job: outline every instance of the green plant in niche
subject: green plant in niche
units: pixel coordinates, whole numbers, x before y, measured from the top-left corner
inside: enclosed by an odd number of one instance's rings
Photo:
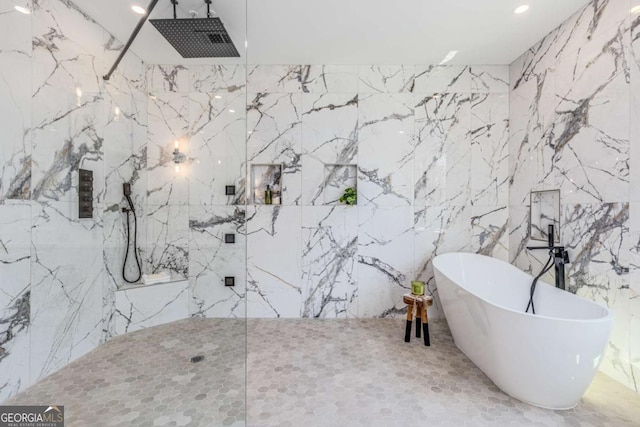
[[[356,204],[357,200],[357,193],[355,188],[346,188],[343,195],[340,197],[339,201],[348,205],[352,206]]]

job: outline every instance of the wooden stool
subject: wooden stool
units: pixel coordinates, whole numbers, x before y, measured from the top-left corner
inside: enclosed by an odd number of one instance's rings
[[[433,305],[433,297],[409,294],[405,294],[403,297],[403,302],[408,305],[405,338],[405,342],[410,342],[411,328],[412,330],[413,310],[415,304],[416,306],[416,337],[421,338],[421,325],[424,329],[424,340],[425,346],[430,346],[427,311],[427,307]]]

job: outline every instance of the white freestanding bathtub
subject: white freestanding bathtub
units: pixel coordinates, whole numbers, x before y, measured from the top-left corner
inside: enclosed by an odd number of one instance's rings
[[[609,309],[540,281],[534,299],[536,314],[525,314],[532,277],[508,263],[486,256],[463,253],[451,253],[437,256],[433,262],[440,299],[456,345],[475,364],[504,392],[524,402],[548,409],[570,409],[577,404],[592,381],[602,358],[612,328],[613,314]]]

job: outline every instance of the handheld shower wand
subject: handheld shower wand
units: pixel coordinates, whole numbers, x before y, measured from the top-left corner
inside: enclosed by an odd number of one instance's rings
[[[126,249],[122,272],[123,279],[128,283],[136,283],[142,278],[141,264],[138,256],[137,245],[137,218],[134,205],[131,196],[131,185],[128,183],[123,183],[123,193],[128,202],[129,208],[122,207],[122,211],[126,213],[127,236]],[[137,265],[138,273],[137,277],[133,280],[126,279],[126,267],[128,258],[131,239],[130,220],[130,213],[132,213],[134,219],[133,242],[134,257]]]

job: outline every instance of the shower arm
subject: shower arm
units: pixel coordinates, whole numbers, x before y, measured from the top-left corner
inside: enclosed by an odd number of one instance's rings
[[[102,76],[104,80],[108,81],[117,68],[126,53],[129,49],[144,24],[157,4],[159,0],[152,0],[147,8],[147,12],[142,17],[135,28],[130,37],[128,41],[120,53],[114,64],[106,75]],[[175,5],[177,2],[177,0],[172,0],[174,3],[174,15],[175,13]]]

